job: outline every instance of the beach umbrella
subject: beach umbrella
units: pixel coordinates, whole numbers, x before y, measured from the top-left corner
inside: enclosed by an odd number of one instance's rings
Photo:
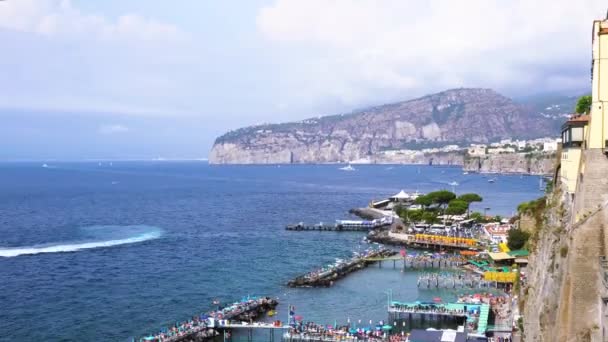
[[[300,315],[295,315],[294,318],[296,321],[302,321],[303,319],[304,318]]]

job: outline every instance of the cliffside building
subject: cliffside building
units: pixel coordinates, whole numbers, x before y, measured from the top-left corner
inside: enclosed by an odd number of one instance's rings
[[[585,171],[585,164],[584,151],[595,152],[594,154],[608,154],[608,110],[606,106],[608,102],[608,18],[594,21],[592,31],[592,103],[589,115],[584,115],[571,118],[562,127],[562,149],[560,172],[560,180],[565,186],[566,191],[573,196],[584,177]]]

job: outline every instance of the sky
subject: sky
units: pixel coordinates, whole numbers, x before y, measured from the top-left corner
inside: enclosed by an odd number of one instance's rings
[[[512,97],[551,92],[577,92],[590,87],[590,45],[592,20],[605,18],[608,7],[604,0],[424,0],[177,0],[4,0],[0,4],[0,160],[205,158],[216,137],[231,129],[260,123],[283,122],[345,112],[370,105],[401,101],[455,87],[486,87]]]

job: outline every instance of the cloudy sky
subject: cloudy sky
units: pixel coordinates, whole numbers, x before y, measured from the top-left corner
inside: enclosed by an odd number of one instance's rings
[[[454,87],[490,87],[512,97],[538,93],[579,91],[589,87],[591,21],[606,16],[606,0],[382,0],[179,0],[3,0],[0,7],[0,160],[15,159],[154,158],[205,158],[216,136],[230,129],[263,122],[281,122],[348,111],[364,106],[406,99]]]

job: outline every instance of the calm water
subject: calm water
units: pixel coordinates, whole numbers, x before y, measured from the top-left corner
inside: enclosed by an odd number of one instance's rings
[[[284,319],[286,305],[291,302],[305,319],[329,323],[386,319],[386,290],[392,288],[396,300],[428,299],[439,295],[449,299],[454,293],[417,290],[415,273],[402,273],[389,267],[367,269],[352,275],[328,289],[289,289],[282,285],[292,277],[340,257],[346,257],[361,244],[361,233],[286,232],[283,225],[303,221],[313,223],[349,217],[346,210],[403,190],[424,192],[451,188],[450,182],[459,182],[455,192],[478,192],[485,198],[479,208],[490,207],[489,213],[510,215],[518,203],[540,196],[538,177],[499,176],[493,185],[482,175],[463,175],[461,169],[408,166],[357,166],[357,172],[338,171],[336,166],[212,166],[197,162],[168,163],[114,162],[111,166],[107,163],[49,163],[48,169],[36,164],[0,164],[0,340],[39,341],[124,341],[209,309],[214,298],[230,302],[248,294],[280,297],[279,319]]]

